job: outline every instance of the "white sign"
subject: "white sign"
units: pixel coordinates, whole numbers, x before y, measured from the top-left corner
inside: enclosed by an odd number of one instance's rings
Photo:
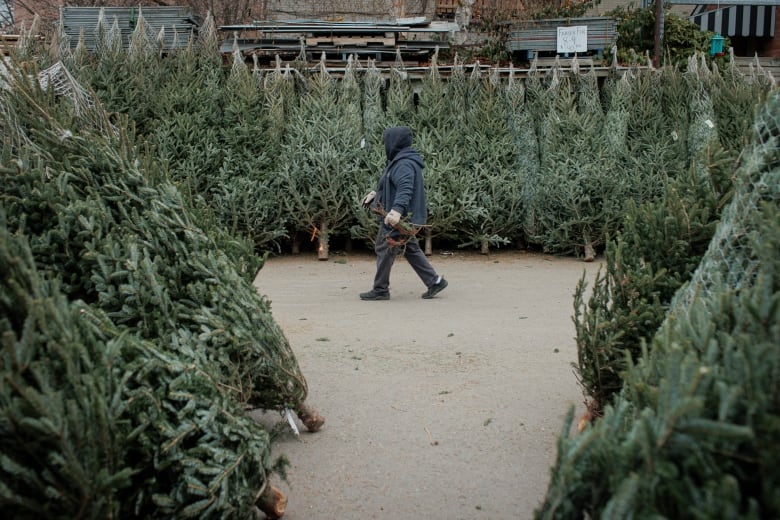
[[[587,26],[571,26],[569,27],[557,27],[557,53],[564,53],[587,52]]]

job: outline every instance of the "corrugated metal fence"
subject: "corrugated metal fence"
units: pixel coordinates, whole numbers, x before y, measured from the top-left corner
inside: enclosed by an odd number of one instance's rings
[[[580,26],[587,26],[587,50],[601,52],[610,50],[617,40],[617,24],[614,19],[606,17],[594,17],[590,18],[560,19],[551,19],[527,21],[515,25],[509,32],[507,44],[507,50],[511,52],[522,51],[536,52],[543,51],[557,52],[557,33],[558,27]]]
[[[163,30],[163,36],[161,44],[162,50],[170,50],[187,46],[190,38],[196,35],[201,22],[189,7],[145,7],[141,8],[101,7],[62,7],[61,12],[61,21],[72,48],[76,46],[83,30],[85,47],[92,52],[96,49],[100,35],[99,26],[101,19],[105,30],[110,30],[115,21],[121,34],[122,46],[127,48],[140,17],[142,17],[146,28],[152,38],[156,38]]]
[[[9,27],[13,25],[14,21],[13,16],[13,7],[12,3],[6,2],[0,2],[0,29],[5,27]]]

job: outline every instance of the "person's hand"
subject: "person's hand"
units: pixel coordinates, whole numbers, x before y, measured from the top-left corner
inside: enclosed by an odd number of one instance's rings
[[[395,210],[390,210],[392,211],[388,212],[384,220],[385,224],[389,225],[389,226],[393,227],[399,223],[401,216],[399,212]]]
[[[373,201],[376,195],[376,192],[372,190],[363,198],[362,203],[363,208],[368,208]]]

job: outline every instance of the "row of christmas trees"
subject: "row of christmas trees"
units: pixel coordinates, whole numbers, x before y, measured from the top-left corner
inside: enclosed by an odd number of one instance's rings
[[[601,82],[593,71],[533,73],[524,81],[515,74],[456,62],[450,79],[441,79],[435,59],[423,81],[414,84],[400,64],[386,78],[377,68],[350,61],[340,79],[332,75],[323,63],[311,71],[302,62],[269,70],[248,67],[237,50],[227,74],[212,25],[206,24],[197,43],[172,55],[162,55],[140,20],[129,49],[122,49],[119,32],[105,21],[98,30],[101,46],[95,54],[54,41],[52,54],[70,69],[79,82],[94,90],[108,110],[130,115],[138,133],[150,141],[174,180],[191,198],[202,200],[227,231],[251,240],[260,251],[312,236],[320,237],[320,250],[326,250],[330,236],[371,240],[377,223],[359,204],[360,196],[373,186],[383,166],[382,130],[400,124],[412,126],[416,145],[426,161],[430,236],[451,245],[488,247],[492,245],[526,243],[552,252],[590,256],[621,228],[626,205],[662,198],[668,182],[693,168],[706,167],[700,157],[709,144],[719,144],[735,157],[743,147],[755,108],[773,82],[761,72],[745,76],[731,63],[710,66],[703,57],[691,60],[688,70],[635,68],[621,71]]]
[[[307,385],[286,338],[271,317],[269,305],[252,284],[258,265],[232,237],[208,224],[210,214],[196,215],[172,183],[154,154],[131,135],[124,115],[110,120],[98,102],[88,96],[60,64],[39,75],[13,66],[3,69],[7,88],[0,90],[0,318],[0,503],[4,512],[14,518],[123,518],[128,517],[251,518],[258,506],[273,513],[284,506],[269,477],[284,468],[284,461],[272,461],[269,432],[245,413],[247,408],[295,411],[311,431],[320,428],[323,419],[306,405]]]
[[[773,490],[777,407],[773,399],[777,359],[777,250],[777,95],[773,95],[754,125],[753,112],[771,87],[764,76],[745,77],[729,64],[723,71],[693,57],[686,71],[637,69],[599,84],[593,74],[532,76],[524,82],[459,66],[450,80],[439,79],[435,64],[416,96],[402,68],[394,69],[387,83],[375,69],[361,70],[353,63],[338,82],[323,66],[312,72],[297,70],[251,71],[237,58],[226,75],[208,37],[185,52],[161,59],[140,31],[129,53],[117,47],[107,30],[104,50],[96,56],[60,51],[82,82],[87,80],[117,112],[129,114],[148,144],[119,145],[126,165],[135,154],[150,166],[138,169],[149,184],[160,186],[171,176],[183,193],[172,213],[199,212],[197,221],[240,273],[253,274],[252,247],[263,248],[296,229],[313,230],[322,239],[339,232],[369,236],[374,222],[357,207],[358,195],[382,167],[381,129],[401,122],[415,127],[417,145],[426,156],[435,234],[446,240],[484,244],[523,239],[556,251],[586,251],[606,242],[606,272],[598,277],[586,303],[584,278],[575,301],[580,378],[600,419],[578,437],[562,436],[554,478],[539,517],[619,516],[627,512],[693,517],[695,511],[762,517],[779,511],[766,489]],[[136,249],[109,242],[110,254],[98,255],[100,269],[78,267],[93,260],[91,253],[76,261],[51,246],[86,239],[69,228],[86,224],[73,215],[32,245],[40,266],[61,266],[60,273],[90,273],[87,288],[65,278],[67,298],[99,288],[112,327],[125,327],[134,320],[143,340],[148,326],[152,342],[165,327],[157,324],[156,307],[163,302],[162,322],[192,319],[176,297],[169,303],[165,292],[190,283],[173,269],[160,274],[140,260]],[[4,127],[33,129],[9,134],[11,149],[62,150],[68,170],[86,148],[70,148],[74,115],[67,110],[46,140],[36,129],[49,118],[18,109],[5,111]],[[33,196],[32,181],[10,198],[19,215],[39,216],[67,182],[58,180],[59,191]],[[160,246],[139,223],[172,224],[171,212],[156,209],[125,223],[143,246],[184,252],[177,246]],[[138,205],[138,185],[113,179],[99,199]],[[297,407],[301,402],[274,385],[258,405]],[[86,117],[102,136],[111,136],[114,127],[75,101],[80,122]],[[279,335],[272,333],[268,355],[291,359]],[[154,500],[176,511],[193,498],[170,491],[177,499],[168,504],[159,492]],[[198,514],[224,512],[217,495],[196,507]],[[208,324],[197,336],[202,348],[225,328]],[[703,259],[693,286],[704,290],[674,297]],[[90,171],[122,171],[98,153]],[[110,212],[96,209],[87,229],[91,232]],[[230,361],[222,363],[233,383],[242,379]],[[191,223],[165,241],[189,236]],[[223,231],[251,238],[250,248]],[[715,229],[718,216],[727,204],[726,223]],[[232,309],[225,315],[208,319],[233,323]],[[51,178],[50,171],[40,167],[36,180]],[[205,299],[211,291],[202,287],[193,293]],[[144,265],[144,276],[126,266]],[[9,218],[16,235],[23,225]],[[132,316],[152,315],[148,324]],[[239,390],[239,403],[251,394]],[[47,99],[53,110],[63,103]]]

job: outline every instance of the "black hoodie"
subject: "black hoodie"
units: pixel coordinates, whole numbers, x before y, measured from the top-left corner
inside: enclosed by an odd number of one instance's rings
[[[409,220],[414,224],[421,225],[426,224],[427,214],[423,175],[424,164],[422,158],[417,151],[412,148],[412,137],[411,130],[407,127],[392,127],[385,130],[383,137],[387,159],[387,163],[376,189],[377,194],[376,201],[388,212],[393,209],[399,212],[403,216],[409,216]]]

